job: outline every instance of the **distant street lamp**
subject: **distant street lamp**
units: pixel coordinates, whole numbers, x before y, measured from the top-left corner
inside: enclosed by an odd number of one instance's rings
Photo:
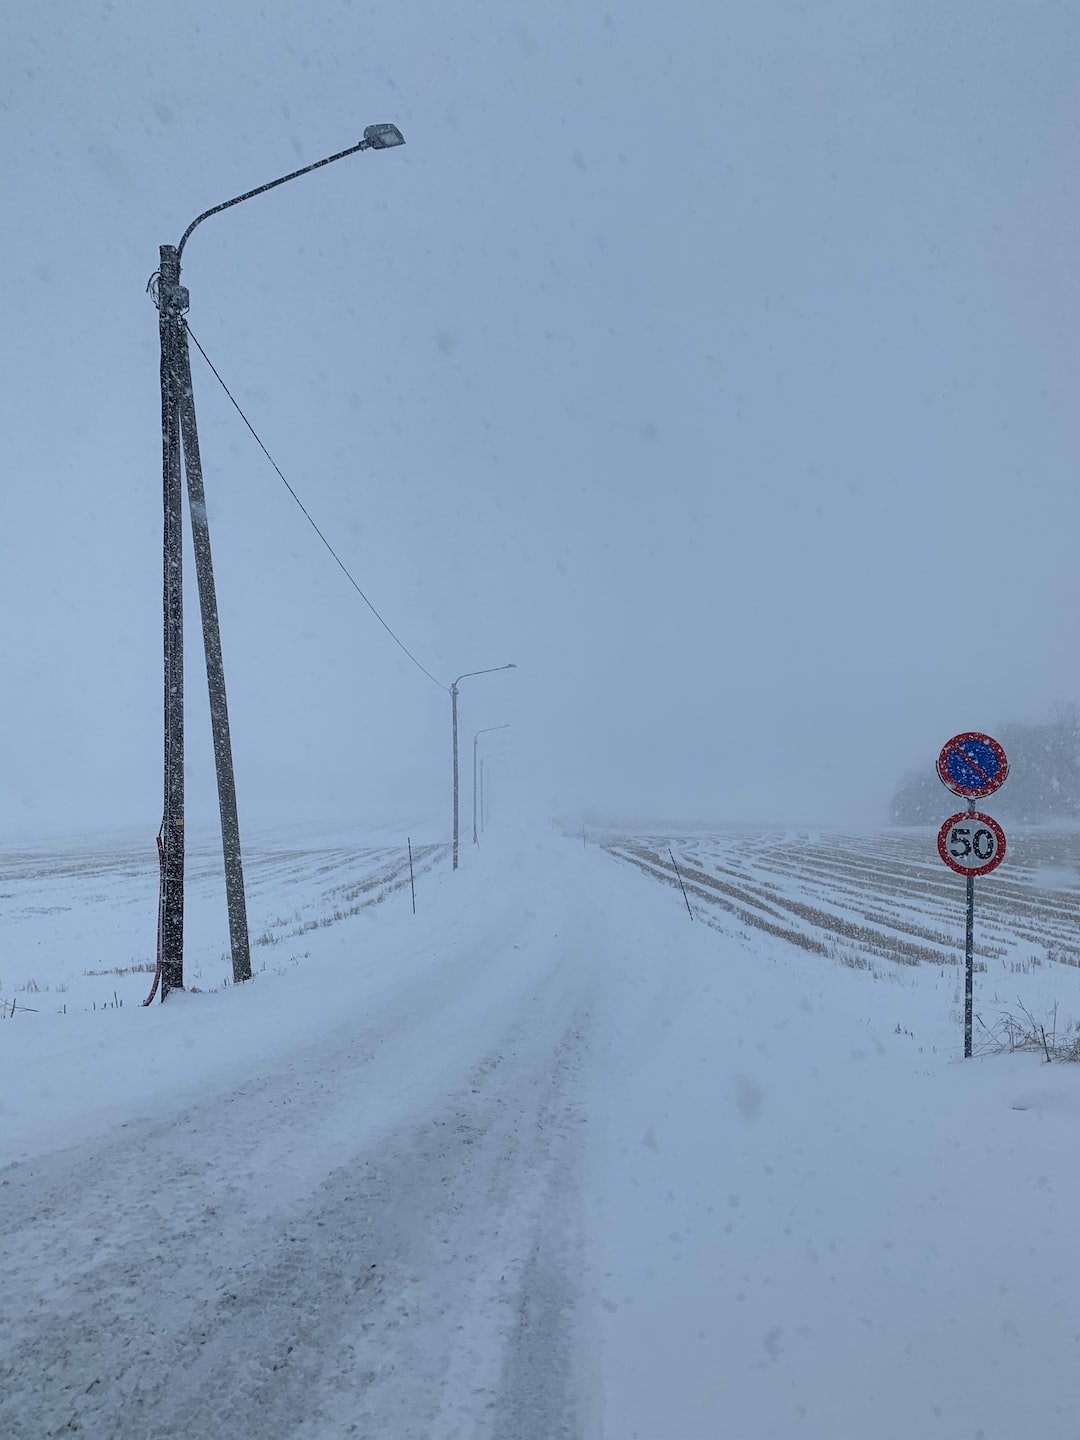
[[[453,818],[452,869],[456,871],[459,867],[459,781],[457,700],[460,681],[466,678],[517,668],[515,664],[510,663],[505,665],[459,675],[450,688],[452,707],[453,765]]]
[[[204,211],[185,230],[178,246],[160,246],[160,268],[150,285],[159,314],[163,457],[164,761],[164,806],[161,835],[162,867],[159,907],[159,956],[162,1000],[173,989],[183,989],[184,862],[184,698],[182,568],[182,468],[186,473],[208,683],[222,835],[234,982],[251,978],[250,953],[231,746],[216,597],[192,387],[185,313],[189,305],[188,289],[180,285],[180,258],[193,229],[208,217],[344,157],[368,149],[384,149],[405,143],[396,125],[368,125],[360,143]]]
[[[508,723],[499,726],[487,727],[478,731],[474,734],[473,751],[473,844],[478,845],[477,812],[477,750],[479,736],[483,734],[510,727]]]

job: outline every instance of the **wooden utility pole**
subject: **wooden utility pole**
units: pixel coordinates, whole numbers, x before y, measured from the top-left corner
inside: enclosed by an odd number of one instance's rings
[[[212,557],[195,412],[186,325],[181,326],[179,355],[180,419],[207,678],[222,839],[233,980],[236,985],[251,978],[251,962],[233,760]]]
[[[161,997],[183,986],[184,870],[185,860],[184,817],[184,688],[182,562],[182,469],[179,412],[180,408],[176,363],[188,294],[179,286],[179,262],[175,246],[162,246],[156,297],[160,332],[163,466],[164,751],[164,797],[161,839],[163,848],[159,916]]]

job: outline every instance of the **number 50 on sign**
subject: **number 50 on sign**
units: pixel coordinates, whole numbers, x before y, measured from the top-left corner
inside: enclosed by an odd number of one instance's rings
[[[938,836],[938,851],[945,864],[958,873],[973,877],[988,874],[998,866],[1004,858],[1006,847],[1006,838],[999,824],[990,816],[974,811],[962,811],[948,818],[941,827]]]

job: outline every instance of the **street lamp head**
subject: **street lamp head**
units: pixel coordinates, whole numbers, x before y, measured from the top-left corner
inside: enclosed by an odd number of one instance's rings
[[[396,125],[388,123],[368,125],[364,131],[364,140],[369,148],[380,149],[397,147],[405,143],[404,137]]]
[[[333,162],[367,149],[380,149],[397,147],[406,143],[400,131],[394,124],[385,123],[366,126],[363,139],[355,145],[256,188],[205,211],[190,223],[176,248],[176,261],[180,260],[187,241],[195,228],[207,218],[213,215]]]

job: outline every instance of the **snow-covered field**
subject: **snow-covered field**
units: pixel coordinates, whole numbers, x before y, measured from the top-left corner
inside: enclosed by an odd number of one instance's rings
[[[645,873],[682,886],[698,918],[727,931],[734,919],[747,933],[762,932],[895,984],[910,984],[920,993],[940,992],[933,1013],[942,1015],[951,994],[959,1003],[957,964],[962,962],[966,913],[964,880],[944,866],[936,850],[936,831],[914,830],[861,833],[762,830],[708,836],[667,833],[604,836],[610,852],[635,864]],[[1080,833],[1013,830],[1005,864],[976,883],[974,1049],[986,1054],[1016,1038],[1011,1019],[1036,1036],[1045,1027],[1048,1048],[1065,1051],[1080,1044]]]
[[[0,1006],[38,1013],[139,1004],[149,991],[155,967],[158,863],[153,835],[119,833],[81,837],[78,841],[0,844],[0,893],[5,941],[0,956]],[[419,880],[449,847],[413,837],[298,826],[287,837],[259,832],[245,839],[244,866],[253,972],[258,975],[302,962],[309,935],[393,897],[411,909],[408,844],[411,838],[415,873]],[[227,985],[231,972],[219,836],[210,832],[189,837],[186,870],[185,979],[187,987],[209,991]]]
[[[153,847],[124,837],[2,850],[0,981],[0,1436],[23,1440],[57,1436],[412,1440],[714,1440],[908,1440],[912,1437],[1080,1437],[1080,1295],[1075,1197],[1080,1189],[1080,1067],[998,1050],[1002,1013],[1029,1014],[1061,1048],[1080,1021],[1078,837],[1012,836],[1005,866],[978,884],[976,1005],[983,1056],[961,1059],[963,882],[940,866],[930,834],[759,832],[494,835],[452,875],[445,846],[417,836],[417,914],[412,914],[402,836],[257,836],[246,848],[256,980],[229,988],[224,903],[212,844],[191,844],[187,992],[145,1010],[157,896]]]

